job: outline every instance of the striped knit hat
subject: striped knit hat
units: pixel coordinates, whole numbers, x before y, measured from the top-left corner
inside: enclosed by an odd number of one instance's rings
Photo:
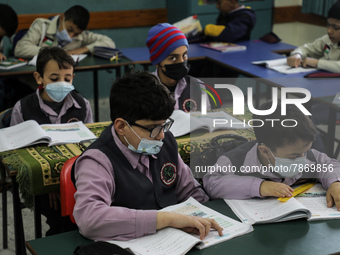
[[[167,23],[160,23],[153,27],[149,30],[147,39],[146,44],[149,49],[150,55],[150,61],[154,66],[162,61],[168,56],[177,48],[181,46],[188,46],[188,42],[186,37],[178,28]]]

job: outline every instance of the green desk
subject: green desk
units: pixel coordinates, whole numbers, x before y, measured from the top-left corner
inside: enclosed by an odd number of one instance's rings
[[[22,219],[19,195],[19,189],[26,206],[34,210],[35,233],[35,237],[38,238],[42,236],[41,229],[41,218],[39,204],[40,195],[59,191],[59,180],[60,172],[64,162],[76,155],[80,155],[84,148],[81,144],[69,144],[56,146],[51,148],[46,145],[36,145],[11,151],[0,153],[0,163],[6,168],[8,176],[11,177],[13,185],[13,196],[15,231],[15,237],[17,254],[25,254],[23,247],[24,240]],[[190,155],[197,155],[205,148],[209,147],[211,139],[218,135],[227,133],[240,135],[250,140],[254,139],[254,134],[252,129],[241,129],[239,130],[227,130],[204,134],[195,139],[195,143],[191,141],[190,135],[176,138],[179,148],[179,152],[184,161],[188,163],[190,159]],[[99,137],[104,128],[110,124],[110,122],[98,122],[100,123],[87,124],[90,130],[98,137]],[[232,114],[232,109],[224,109],[230,114]]]
[[[201,250],[192,249],[188,254],[197,255],[209,255],[242,254],[262,255],[295,254],[299,255],[306,254],[311,255],[330,254],[340,251],[340,220],[320,221],[311,223],[303,219],[285,222],[260,225],[255,225],[253,232],[227,241],[217,245]],[[91,241],[81,236],[77,230],[65,233],[33,240],[26,242],[26,246],[30,250],[32,254],[47,255],[72,255],[75,248],[81,244],[90,243]],[[232,218],[237,219],[235,215],[223,200],[210,201],[205,204],[211,208]]]

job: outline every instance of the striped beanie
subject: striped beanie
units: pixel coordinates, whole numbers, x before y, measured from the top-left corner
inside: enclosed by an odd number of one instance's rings
[[[188,42],[186,37],[178,28],[167,23],[160,23],[153,27],[149,30],[147,39],[146,40],[146,44],[149,49],[150,55],[150,61],[154,66],[162,61],[168,56],[177,48],[181,46],[188,46]]]

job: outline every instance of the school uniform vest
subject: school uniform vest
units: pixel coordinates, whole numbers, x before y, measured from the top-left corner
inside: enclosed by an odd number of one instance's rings
[[[29,120],[36,120],[40,124],[47,124],[51,123],[49,116],[40,109],[38,96],[34,93],[27,96],[20,100],[21,104],[22,113],[24,121]],[[85,121],[86,115],[86,106],[84,98],[78,93],[72,90],[71,94],[73,98],[74,98],[81,108],[79,109],[74,106],[68,109],[66,113],[61,118],[61,123],[66,123],[80,121]],[[39,111],[36,110],[39,109]]]
[[[258,141],[254,140],[243,144],[230,151],[226,152],[224,155],[229,158],[229,159],[234,167],[235,166],[237,171],[237,175],[242,176],[251,176],[264,179],[268,179],[263,175],[257,172],[249,173],[239,171],[242,165],[243,167],[246,156],[249,151],[257,142]],[[311,150],[307,150],[307,156],[305,157],[311,161],[316,162],[316,158]],[[274,172],[273,172],[278,178],[283,179],[278,173]],[[310,180],[311,174],[308,174],[309,182]],[[305,178],[303,174],[301,178]]]
[[[178,99],[179,109],[185,111],[185,112],[196,111],[200,111],[201,107],[201,96],[202,92],[200,88],[200,84],[198,83],[194,84],[193,83],[191,87],[190,80],[191,76],[187,75],[185,78],[187,84],[186,88],[182,91],[182,93]]]
[[[111,132],[112,124],[106,128],[98,139],[87,148],[90,149],[98,149],[106,155],[110,161],[114,170],[115,188],[115,192],[111,206],[119,206],[134,209],[160,209],[178,203],[175,193],[175,189],[177,182],[178,174],[177,170],[178,162],[178,146],[176,141],[170,132],[165,133],[164,143],[160,152],[156,154],[157,160],[149,155],[149,169],[152,175],[153,183],[143,174],[138,170],[133,168],[129,162],[115,143]],[[73,182],[74,180],[74,174],[72,169]]]

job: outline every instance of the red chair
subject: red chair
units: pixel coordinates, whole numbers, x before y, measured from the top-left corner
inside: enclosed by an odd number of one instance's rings
[[[60,191],[61,211],[61,215],[64,216],[69,216],[72,223],[75,223],[75,220],[73,216],[73,210],[75,203],[74,194],[76,190],[73,183],[71,179],[71,172],[72,166],[75,161],[78,157],[79,156],[76,156],[66,161],[63,166],[60,175]]]

